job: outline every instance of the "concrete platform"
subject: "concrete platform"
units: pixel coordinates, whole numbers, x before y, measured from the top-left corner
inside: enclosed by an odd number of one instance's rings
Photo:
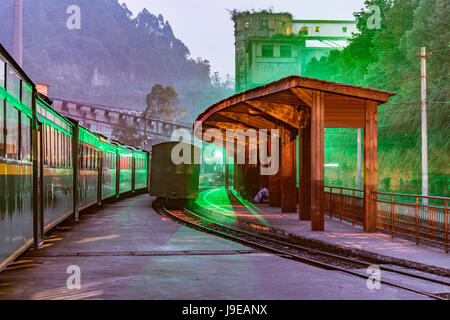
[[[55,230],[47,237],[43,248],[26,252],[20,259],[0,274],[0,299],[218,299],[427,299],[423,296],[384,285],[380,290],[369,290],[366,285],[366,280],[338,272],[320,269],[282,258],[275,255],[258,252],[239,244],[182,226],[157,214],[151,207],[152,199],[147,195],[142,195],[105,206],[102,210],[92,211],[82,214],[80,222],[68,224]],[[79,266],[81,273],[81,289],[67,289],[66,282],[70,274],[66,273],[68,266]]]
[[[446,269],[450,272],[450,255],[441,248],[434,247],[423,244],[417,246],[414,241],[400,238],[391,239],[391,236],[380,232],[376,233],[369,233],[363,232],[362,227],[357,225],[353,226],[348,222],[338,220],[325,215],[325,232],[311,232],[311,221],[299,221],[297,213],[281,213],[280,208],[270,207],[266,204],[255,204],[246,201],[239,197],[233,192],[233,196],[228,196],[224,188],[219,188],[202,191],[199,197],[197,203],[206,209],[226,215],[231,219],[238,218],[273,227],[304,238],[315,240],[327,245],[338,246],[364,252],[371,253],[375,256],[383,256],[389,259],[399,260]]]

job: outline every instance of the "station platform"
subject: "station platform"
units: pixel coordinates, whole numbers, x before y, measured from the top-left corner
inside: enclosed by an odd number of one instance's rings
[[[232,189],[227,193],[224,187],[214,189],[203,190],[198,197],[197,204],[206,209],[227,216],[229,222],[236,218],[253,223],[272,227],[279,230],[288,235],[314,242],[321,246],[332,247],[379,259],[387,263],[400,261],[404,264],[434,269],[439,268],[450,273],[450,255],[440,248],[423,244],[418,245],[409,239],[397,238],[392,239],[390,235],[381,232],[373,233],[367,233],[362,230],[362,226],[353,225],[349,222],[336,219],[325,215],[325,232],[311,231],[311,222],[298,220],[298,213],[281,213],[279,207],[270,207],[266,204],[256,204],[247,201],[238,196]]]
[[[105,204],[102,208],[83,212],[78,223],[66,222],[46,236],[44,246],[37,250],[30,250],[0,273],[0,299],[46,299],[190,299],[348,299],[425,299],[428,297],[385,285],[379,290],[368,290],[366,280],[336,271],[325,270],[283,258],[276,255],[260,252],[237,243],[183,226],[155,212],[151,207],[153,199],[145,194],[110,204]],[[80,271],[80,289],[68,289],[67,282],[73,274],[67,272],[69,266],[78,266]]]

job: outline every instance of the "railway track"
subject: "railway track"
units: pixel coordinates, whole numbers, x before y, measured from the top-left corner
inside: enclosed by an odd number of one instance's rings
[[[270,252],[286,258],[308,264],[317,267],[329,270],[339,271],[368,280],[369,275],[365,271],[372,263],[310,248],[257,233],[222,224],[197,214],[187,209],[175,210],[168,209],[162,207],[156,208],[159,212],[168,216],[174,220],[199,230],[218,235],[225,238],[230,239],[260,250]],[[438,300],[447,300],[446,296],[450,290],[450,281],[446,280],[434,278],[424,275],[401,270],[387,266],[379,265],[380,270],[385,271],[380,281],[383,284],[388,285],[419,294]],[[436,285],[443,285],[448,287],[447,292],[442,294],[430,293],[418,288],[414,288],[396,280],[386,279],[386,273],[392,276],[404,278],[403,281],[419,280],[425,283]]]

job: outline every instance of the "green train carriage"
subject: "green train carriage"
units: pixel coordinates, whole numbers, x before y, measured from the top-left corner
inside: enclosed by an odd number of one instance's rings
[[[80,126],[76,121],[64,117],[51,107],[52,101],[47,97],[37,93],[36,86],[0,43],[0,271],[32,245],[39,247],[43,242],[44,234],[64,220],[70,217],[77,219],[79,210],[98,204],[105,199],[147,189],[148,183],[148,169],[150,165],[150,155],[144,151],[113,142]]]

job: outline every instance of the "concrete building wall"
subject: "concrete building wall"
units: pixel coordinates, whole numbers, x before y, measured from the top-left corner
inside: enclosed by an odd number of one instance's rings
[[[309,20],[292,20],[292,15],[288,13],[272,13],[264,12],[244,12],[234,14],[233,19],[235,23],[235,78],[236,92],[240,92],[281,78],[290,75],[302,75],[308,63],[315,57],[319,59],[334,49],[340,49],[345,46],[352,33],[357,32],[355,21]],[[262,53],[262,46],[273,45],[273,56],[265,57]],[[292,54],[289,58],[281,56],[280,51],[281,46],[290,46]],[[302,31],[303,26],[308,29]]]

